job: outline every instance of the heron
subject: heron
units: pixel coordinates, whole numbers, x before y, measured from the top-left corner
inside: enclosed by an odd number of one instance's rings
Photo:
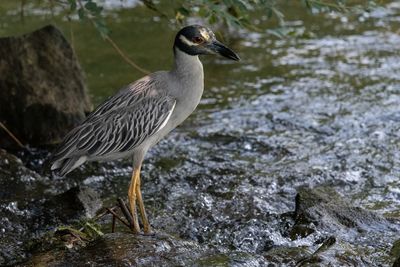
[[[235,52],[216,39],[215,34],[209,28],[199,25],[191,25],[183,28],[176,34],[173,47],[174,63],[171,70],[154,72],[124,87],[97,107],[81,124],[69,132],[53,154],[51,169],[59,175],[64,176],[86,162],[91,161],[109,161],[124,158],[131,158],[133,162],[133,169],[128,194],[129,209],[133,220],[132,231],[136,233],[140,232],[138,213],[139,211],[144,233],[151,233],[151,227],[147,217],[141,191],[141,180],[140,175],[142,163],[147,151],[181,123],[195,110],[201,99],[204,88],[204,76],[203,67],[198,55],[219,55],[232,60],[238,61],[239,57]]]

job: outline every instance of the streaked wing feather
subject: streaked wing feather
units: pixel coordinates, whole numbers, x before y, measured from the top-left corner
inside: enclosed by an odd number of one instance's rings
[[[89,157],[105,157],[108,155],[129,151],[140,145],[144,140],[157,132],[161,126],[165,125],[165,120],[168,119],[175,105],[175,100],[167,96],[148,96],[128,107],[122,107],[111,110],[103,114],[99,114],[86,119],[84,123],[69,134],[59,151],[55,156],[55,158],[75,157],[80,155],[84,155]]]
[[[100,117],[105,114],[111,111],[118,109],[122,107],[126,107],[131,106],[138,102],[148,94],[154,86],[156,86],[157,81],[150,76],[146,76],[141,79],[134,82],[124,87],[117,93],[109,98],[101,104],[92,112],[87,117],[84,122],[90,120],[94,120],[94,118]]]

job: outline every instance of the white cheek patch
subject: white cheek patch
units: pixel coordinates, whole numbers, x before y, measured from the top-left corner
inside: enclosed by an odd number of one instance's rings
[[[185,37],[186,36],[180,35],[179,38],[182,42],[189,46],[195,46],[199,45],[197,44],[193,42],[192,42]]]

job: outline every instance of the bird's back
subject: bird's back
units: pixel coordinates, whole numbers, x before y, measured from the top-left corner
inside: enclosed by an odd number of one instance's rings
[[[198,57],[187,54],[175,48],[175,63],[173,68],[170,72],[162,71],[153,73],[125,87],[102,103],[86,118],[82,124],[71,131],[66,137],[54,154],[51,169],[56,171],[63,176],[85,162],[92,160],[111,160],[133,155],[140,154],[138,161],[142,160],[146,151],[163,137],[185,120],[194,110],[200,101],[203,92],[204,82],[203,67]]]
[[[109,98],[100,105],[77,127],[72,130],[65,138],[53,155],[53,159],[52,170],[56,170],[62,176],[66,174],[85,162],[89,160],[100,160],[115,159],[127,156],[132,153],[135,148],[140,146],[146,139],[158,132],[160,127],[165,126],[165,120],[169,118],[175,104],[175,99],[167,94],[166,90],[162,87],[166,85],[165,79],[167,72],[156,72],[137,81],[123,88],[117,93]]]

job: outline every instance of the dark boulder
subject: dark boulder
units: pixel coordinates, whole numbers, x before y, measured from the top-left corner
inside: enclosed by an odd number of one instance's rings
[[[0,38],[0,121],[19,139],[26,144],[36,145],[53,143],[59,141],[65,134],[85,117],[85,113],[89,112],[91,108],[90,100],[87,94],[82,72],[73,50],[61,32],[53,26],[49,25],[31,33],[16,37],[10,37]],[[6,148],[15,144],[2,128],[0,134],[0,146]]]
[[[130,233],[111,233],[97,239],[85,247],[77,251],[71,250],[58,253],[51,251],[47,253],[42,253],[35,256],[24,266],[122,266],[192,266],[197,259],[207,254],[207,250],[192,241],[185,241],[163,233],[156,233],[150,236],[138,235],[134,235]]]
[[[332,188],[322,187],[312,188],[314,189],[307,188],[299,189],[296,198],[296,208],[294,218],[294,224],[289,231],[289,236],[293,239],[299,240],[303,238],[311,236],[314,241],[314,245],[319,247],[310,255],[305,257],[296,263],[300,266],[308,266],[308,264],[313,264],[339,266],[359,265],[372,266],[386,266],[398,259],[398,252],[395,244],[392,249],[392,252],[388,254],[391,244],[386,240],[393,240],[393,242],[398,238],[398,234],[400,227],[397,220],[388,219],[375,212],[355,206],[345,200],[336,192]],[[381,252],[380,256],[374,257],[368,248],[379,247]]]
[[[376,213],[357,207],[351,205],[342,199],[338,193],[331,189],[322,187],[312,189],[304,188],[299,190],[296,198],[295,225],[292,231],[292,236],[298,234],[301,236],[306,236],[316,230],[339,234],[342,233],[347,233],[348,229],[352,229],[359,233],[366,232],[396,231],[397,226],[389,222],[384,218]]]
[[[74,187],[61,194],[53,196],[44,202],[42,206],[41,212],[37,217],[37,221],[42,222],[38,225],[47,225],[51,226],[63,224],[69,224],[85,218],[93,218],[98,210],[102,207],[102,202],[99,195],[95,191],[88,187],[78,186],[79,187]]]

